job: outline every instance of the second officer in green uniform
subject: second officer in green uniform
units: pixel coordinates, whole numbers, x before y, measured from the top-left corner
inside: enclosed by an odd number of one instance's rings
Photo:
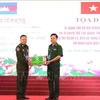
[[[60,59],[63,55],[63,53],[62,46],[57,43],[58,36],[56,36],[58,35],[54,33],[50,35],[51,39],[51,45],[49,45],[48,51],[48,55],[47,59],[48,57],[47,65],[47,69],[48,81],[49,93],[49,97],[45,99],[48,100],[58,100],[59,94],[59,84],[60,70]]]

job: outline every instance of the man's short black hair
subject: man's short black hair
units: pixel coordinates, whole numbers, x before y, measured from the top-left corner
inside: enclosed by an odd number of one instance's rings
[[[57,39],[58,37],[58,35],[56,33],[52,33],[50,37],[54,35],[56,36]]]
[[[28,37],[26,35],[22,35],[21,34],[20,39],[23,37]]]

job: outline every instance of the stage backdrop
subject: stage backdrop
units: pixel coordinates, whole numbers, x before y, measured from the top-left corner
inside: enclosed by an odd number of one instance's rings
[[[19,36],[20,38],[20,35],[24,34],[28,36],[28,41],[30,56],[36,55],[40,55],[44,56],[47,55],[48,50],[48,46],[50,43],[50,34],[53,33],[57,33],[59,37],[58,42],[58,43],[62,45],[64,54],[63,58],[61,60],[60,72],[61,76],[99,76],[100,74],[100,2],[92,2],[70,1],[25,1],[1,2],[0,0],[0,76],[16,76],[16,56],[15,49],[17,45],[18,45],[20,41]],[[29,72],[30,76],[46,76],[47,74],[47,66],[32,66],[34,67],[30,67],[30,71]]]

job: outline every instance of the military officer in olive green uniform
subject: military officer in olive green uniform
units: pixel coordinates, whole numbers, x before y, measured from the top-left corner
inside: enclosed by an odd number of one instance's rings
[[[27,85],[28,73],[29,69],[28,64],[28,56],[29,52],[28,54],[29,50],[29,49],[27,45],[26,46],[27,40],[27,36],[26,35],[22,35],[20,38],[20,42],[21,42],[16,48],[17,63],[16,67],[17,71],[17,94],[16,95],[18,100],[20,100],[29,99],[29,98],[25,96],[26,87]]]
[[[60,59],[63,55],[63,53],[62,46],[57,43],[58,36],[56,36],[58,35],[54,33],[52,34],[51,35],[51,43],[53,44],[49,45],[48,51],[48,55],[47,60],[48,58],[47,65],[47,69],[48,81],[49,93],[49,97],[45,99],[48,100],[58,100],[59,94],[59,84],[60,70]]]

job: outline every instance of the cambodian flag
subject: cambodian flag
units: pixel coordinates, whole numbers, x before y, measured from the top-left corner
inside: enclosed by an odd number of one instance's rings
[[[0,2],[0,14],[17,14],[17,3],[15,2]]]

